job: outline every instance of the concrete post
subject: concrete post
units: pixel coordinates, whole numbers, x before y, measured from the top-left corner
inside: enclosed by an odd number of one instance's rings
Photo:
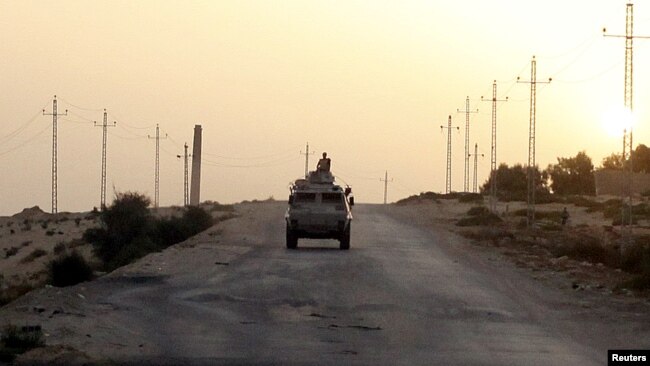
[[[201,169],[201,157],[202,135],[202,129],[201,125],[195,125],[194,134],[192,160],[191,185],[190,200],[190,205],[194,206],[198,206],[200,202],[200,191]]]

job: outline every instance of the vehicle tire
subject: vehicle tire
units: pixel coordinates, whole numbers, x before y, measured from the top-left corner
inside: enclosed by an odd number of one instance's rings
[[[348,250],[350,247],[350,229],[351,224],[348,225],[348,226],[342,234],[339,240],[340,242],[340,249],[343,250]]]
[[[287,249],[295,249],[297,248],[298,238],[291,228],[287,225],[286,232],[286,245]]]

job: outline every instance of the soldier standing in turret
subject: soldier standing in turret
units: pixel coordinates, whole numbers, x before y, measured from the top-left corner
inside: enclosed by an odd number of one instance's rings
[[[322,157],[318,162],[317,167],[317,171],[322,172],[330,172],[331,163],[331,159],[327,157],[327,153],[323,151]]]

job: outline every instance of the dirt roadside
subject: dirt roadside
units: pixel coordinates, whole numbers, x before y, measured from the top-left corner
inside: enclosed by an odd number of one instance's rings
[[[609,319],[614,322],[624,318],[638,323],[644,329],[650,329],[650,291],[634,291],[624,288],[620,285],[631,279],[631,274],[609,267],[604,264],[572,259],[566,256],[558,257],[547,249],[551,244],[543,236],[537,237],[533,234],[518,234],[518,238],[506,236],[491,240],[484,239],[481,235],[491,232],[496,227],[460,227],[455,224],[466,215],[467,211],[477,205],[473,203],[462,203],[457,200],[440,200],[403,205],[392,205],[383,212],[394,218],[428,230],[437,230],[441,229],[463,236],[471,249],[497,265],[514,265],[523,276],[529,276],[544,285],[559,289],[565,292],[568,302],[581,304],[585,312],[602,319]],[[589,235],[617,237],[600,213],[588,213],[584,208],[568,205],[572,220],[572,226],[565,229],[574,233],[588,233]],[[509,207],[501,203],[499,208],[501,212],[512,211],[525,208],[525,203],[509,203]],[[537,205],[538,211],[558,211],[567,206],[559,204]],[[522,217],[505,216],[505,226],[515,228]]]

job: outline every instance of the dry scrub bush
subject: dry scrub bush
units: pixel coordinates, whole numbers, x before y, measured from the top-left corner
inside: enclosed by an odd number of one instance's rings
[[[77,251],[72,251],[70,254],[64,255],[49,262],[48,267],[49,283],[54,286],[59,287],[71,286],[83,282],[91,280],[93,277],[93,271],[91,267],[81,255]]]

